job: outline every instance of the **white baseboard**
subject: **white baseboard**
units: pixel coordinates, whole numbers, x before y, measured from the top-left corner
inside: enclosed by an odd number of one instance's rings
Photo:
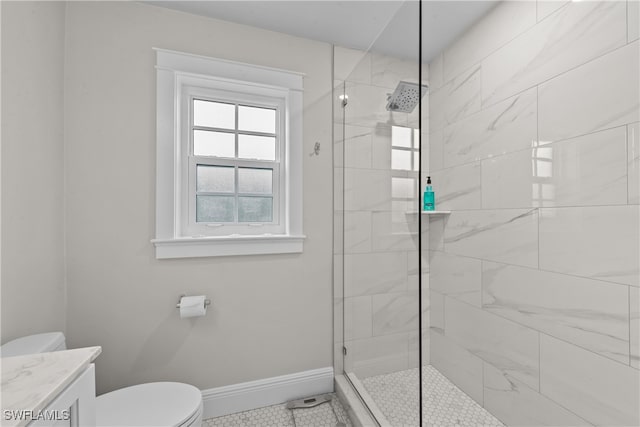
[[[332,367],[328,367],[286,375],[215,388],[202,391],[203,399],[203,419],[205,419],[282,403],[304,397],[320,394],[333,392],[333,379],[334,375]]]

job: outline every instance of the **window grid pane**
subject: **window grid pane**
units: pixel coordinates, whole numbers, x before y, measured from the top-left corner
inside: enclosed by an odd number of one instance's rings
[[[228,133],[194,129],[193,132],[193,154],[197,156],[223,157],[232,158],[236,157],[236,137],[234,133]]]
[[[238,170],[238,193],[251,194],[267,194],[271,195],[273,190],[273,169],[264,169],[240,167]]]
[[[277,130],[277,109],[268,107],[258,107],[242,105],[235,103],[220,102],[197,99],[192,99],[192,136],[191,153],[196,156],[231,157],[231,139],[233,134],[233,158],[239,158],[275,161],[278,135]],[[228,107],[232,107],[232,111],[228,111]],[[209,103],[215,107],[209,108]]]
[[[196,222],[235,222],[236,202],[236,196],[224,196],[196,195]]]
[[[240,196],[238,199],[238,222],[255,222],[264,223],[273,221],[273,197]]]
[[[228,129],[232,129],[237,128],[237,107],[233,104],[197,99],[193,99],[193,125],[213,128]]]
[[[196,165],[196,193],[235,193],[236,183],[234,167],[202,165]]]
[[[250,106],[239,105],[237,111],[238,123],[237,130],[260,132],[261,133],[275,134],[276,122],[276,110],[271,108],[252,107]]]
[[[274,205],[274,178],[276,170],[269,168],[238,166],[224,166],[204,164],[196,164],[196,223],[227,223],[231,224],[252,223],[273,223],[275,214]]]
[[[276,137],[270,137],[242,134],[238,134],[238,150],[237,157],[247,159],[268,160],[275,161]]]
[[[193,99],[192,110],[192,138],[191,151],[194,156],[227,158],[245,161],[254,160],[276,162],[277,138],[277,108],[242,105],[238,103]],[[273,188],[276,169],[268,168],[233,165],[216,165],[207,160],[207,164],[196,164],[195,196],[196,204],[196,222],[207,223],[273,223],[275,214]]]

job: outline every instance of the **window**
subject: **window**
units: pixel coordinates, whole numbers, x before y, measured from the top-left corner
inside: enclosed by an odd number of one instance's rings
[[[302,252],[302,230],[301,185],[302,139],[302,75],[292,72],[161,50],[157,50],[157,165],[156,238],[156,258]]]
[[[185,110],[187,114],[184,138],[189,141],[188,152],[189,163],[185,178],[188,182],[187,199],[183,205],[186,231],[191,235],[227,235],[231,234],[250,235],[261,233],[283,234],[285,222],[283,200],[286,179],[281,179],[281,156],[286,124],[284,118],[285,105],[279,98],[258,97],[240,93],[220,93],[213,91],[189,87],[184,92]]]

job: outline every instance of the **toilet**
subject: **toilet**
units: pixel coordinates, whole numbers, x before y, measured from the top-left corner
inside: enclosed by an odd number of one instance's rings
[[[203,405],[201,391],[192,385],[174,382],[155,382],[132,386],[117,390],[96,397],[96,426],[201,427]],[[66,350],[65,336],[60,332],[53,332],[27,336],[10,341],[0,347],[1,358],[30,354]]]

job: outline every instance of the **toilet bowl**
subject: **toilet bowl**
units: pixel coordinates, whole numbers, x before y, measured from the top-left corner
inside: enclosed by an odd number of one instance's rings
[[[172,382],[155,382],[128,387],[98,396],[96,403],[96,426],[162,426],[197,427],[201,425],[202,417],[202,396],[200,390],[187,384]]]
[[[189,427],[201,427],[202,421],[202,395],[199,389],[187,384],[172,382],[156,382],[132,386],[117,390],[96,397],[96,426],[118,426]],[[8,357],[54,351],[66,350],[65,337],[61,332],[53,332],[22,337],[0,346],[0,357]]]

